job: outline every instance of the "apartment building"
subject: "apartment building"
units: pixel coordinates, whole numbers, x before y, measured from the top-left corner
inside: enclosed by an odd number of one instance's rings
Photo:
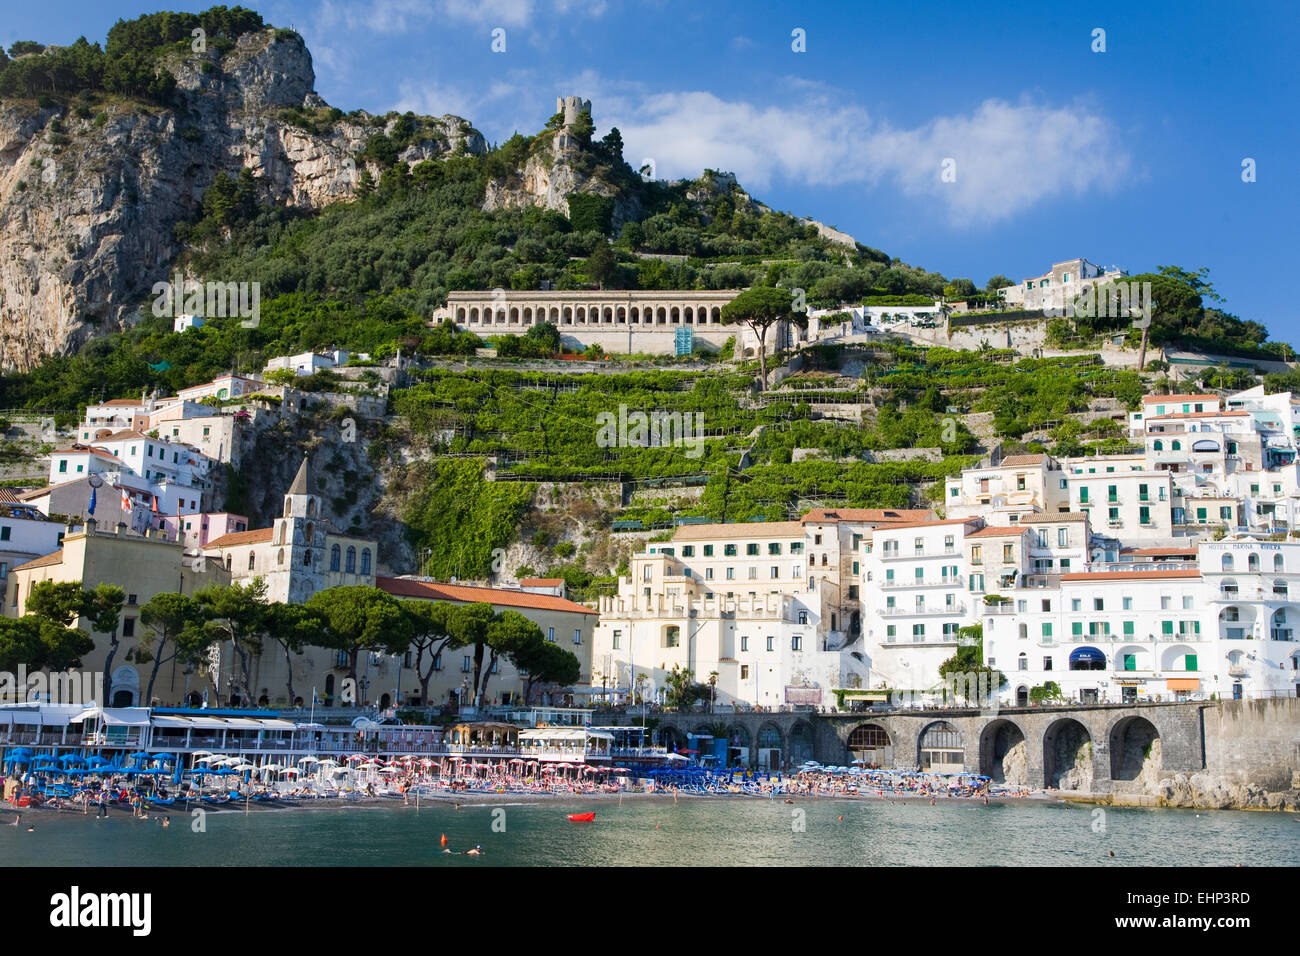
[[[1077,258],[1054,264],[1050,270],[1042,275],[1028,278],[1017,284],[1001,290],[1007,306],[1028,309],[1063,309],[1065,304],[1084,292],[1087,288],[1118,280],[1128,274],[1116,266],[1106,269],[1083,258]]]
[[[1203,586],[1198,569],[1143,567],[1061,574],[1057,586],[1016,593],[1009,601],[990,604],[983,609],[983,636],[986,663],[1005,674],[1009,682],[997,694],[1005,704],[1028,705],[1031,689],[1054,682],[1066,699],[1088,703],[1186,699],[1206,696],[1214,683],[1209,657],[1211,641],[1202,626]]]
[[[979,621],[968,572],[967,548],[984,526],[982,518],[957,518],[894,524],[877,529],[863,540],[862,563],[862,592],[864,596],[864,648],[870,667],[870,687],[921,691],[939,682],[938,666],[955,654],[961,628]]]
[[[618,594],[600,600],[600,620],[593,639],[593,682],[630,692],[641,675],[646,695],[662,697],[665,677],[673,668],[690,669],[699,683],[717,672],[717,702],[752,707],[779,707],[792,701],[830,703],[829,690],[865,680],[866,664],[840,648],[822,611],[834,571],[838,575],[838,529],[807,533],[801,521],[679,526],[670,542],[654,544],[631,558],[629,576],[620,579]]]
[[[1090,527],[1099,534],[1128,541],[1156,544],[1172,540],[1175,534],[1173,481],[1170,473],[1148,470],[1144,455],[1123,455],[1063,459],[1062,465],[1069,498],[1069,511],[1086,512],[1089,516]]]
[[[1028,514],[1069,510],[1069,497],[1066,490],[1065,474],[1059,461],[1045,454],[1007,456],[995,462],[991,459],[946,480],[944,499],[947,517],[983,517],[993,523],[1011,524]]]

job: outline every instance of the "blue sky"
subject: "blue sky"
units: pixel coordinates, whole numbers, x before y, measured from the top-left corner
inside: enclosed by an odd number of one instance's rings
[[[539,129],[563,94],[590,97],[598,134],[617,124],[634,167],[651,158],[660,177],[694,176],[705,167],[733,170],[752,195],[777,209],[813,216],[912,264],[982,283],[998,272],[1020,280],[1076,255],[1137,272],[1168,264],[1208,268],[1229,312],[1266,323],[1275,338],[1300,343],[1300,317],[1291,302],[1300,206],[1295,55],[1300,19],[1289,4],[1156,3],[1135,11],[1127,4],[1092,3],[1080,10],[1021,3],[748,3],[594,0],[329,0],[245,2],[270,22],[299,30],[314,55],[317,92],[338,108],[463,114],[492,142]],[[0,25],[0,42],[101,40],[114,20],[166,8],[160,3],[56,0],[11,8]],[[954,159],[956,182],[940,181],[943,160]],[[1245,158],[1256,163],[1256,182],[1241,181]],[[504,30],[505,52],[492,52],[493,30]],[[806,52],[792,50],[794,30],[804,30]],[[1105,52],[1092,52],[1096,29],[1105,30]],[[210,4],[172,3],[170,9],[201,10]]]

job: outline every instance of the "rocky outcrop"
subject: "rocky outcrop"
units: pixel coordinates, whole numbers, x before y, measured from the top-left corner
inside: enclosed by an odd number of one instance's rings
[[[17,100],[0,105],[0,368],[26,370],[46,355],[74,350],[92,335],[120,328],[167,272],[180,247],[173,237],[174,225],[195,215],[204,191],[221,171],[252,170],[264,199],[301,208],[315,208],[351,197],[360,173],[353,157],[379,129],[368,113],[337,115],[316,95],[310,54],[297,34],[269,29],[242,36],[231,51],[173,55],[165,64],[177,80],[175,104],[171,109],[109,99],[86,116]],[[421,121],[419,136],[400,156],[410,164],[457,150],[482,154],[486,144],[464,119],[450,115]]]
[[[1239,809],[1300,810],[1300,788],[1281,791],[1269,791],[1255,784],[1231,782],[1216,774],[1210,773],[1179,774],[1161,780],[1151,790],[1158,798],[1161,805],[1173,807],[1216,809]]]

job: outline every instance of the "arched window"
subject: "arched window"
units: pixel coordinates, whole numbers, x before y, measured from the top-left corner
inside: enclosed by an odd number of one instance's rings
[[[1259,556],[1252,552],[1248,557],[1248,571],[1255,572],[1260,571],[1260,563]]]
[[[1171,449],[1176,451],[1181,449],[1181,442],[1177,440],[1173,440],[1171,444]]]
[[[289,517],[291,509],[291,498],[287,495],[284,500],[283,517]]]
[[[341,549],[338,544],[334,544],[331,549],[330,562],[329,571],[336,572],[340,570],[341,554]]]
[[[1153,445],[1153,449],[1156,451],[1160,451],[1163,450],[1163,442],[1160,440],[1156,440]]]
[[[1232,554],[1223,554],[1221,562],[1221,570],[1226,572],[1234,570],[1234,560]]]
[[[248,557],[248,564],[247,568],[250,572],[255,569],[255,552],[250,550]]]
[[[350,545],[346,552],[346,556],[345,573],[356,573],[356,548]]]
[[[1273,570],[1276,572],[1280,572],[1285,570],[1284,563],[1284,559],[1282,554],[1279,553],[1274,555],[1273,564]]]
[[[277,555],[277,565],[283,565],[285,553],[284,548],[280,548]]]
[[[367,548],[362,550],[361,555],[361,575],[368,576],[371,572],[371,551]]]
[[[1026,652],[1021,652],[1018,656],[1018,669],[1023,671],[1028,669],[1028,660]]]
[[[309,567],[311,564],[311,554],[310,550],[305,550],[303,557],[303,565]]]

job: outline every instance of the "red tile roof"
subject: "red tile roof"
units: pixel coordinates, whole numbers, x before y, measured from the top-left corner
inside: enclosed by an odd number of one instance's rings
[[[482,602],[503,606],[594,615],[598,612],[575,602],[559,597],[512,590],[431,582],[380,576],[375,579],[377,587],[394,596],[468,603]]]
[[[1023,466],[1040,464],[1045,461],[1047,456],[1043,454],[1036,454],[1032,455],[1020,455],[1005,457],[1001,462],[1001,466]]]
[[[208,542],[204,547],[209,548],[256,544],[271,541],[273,534],[273,528],[264,528],[255,530],[229,533]]]
[[[988,526],[966,536],[971,538],[980,537],[991,537],[1014,536],[1023,535],[1027,529],[1023,527],[1011,526]]]
[[[1143,404],[1150,404],[1164,402],[1207,400],[1219,401],[1219,396],[1211,393],[1191,394],[1149,395],[1142,398]]]
[[[859,508],[814,508],[802,517],[802,523],[827,523],[837,521],[869,521],[889,523],[923,521],[934,518],[934,512],[929,509],[881,509]]]
[[[521,586],[546,587],[555,587],[565,584],[564,578],[523,578],[520,582]]]
[[[13,568],[13,571],[32,569],[59,564],[63,562],[63,550],[60,549],[56,551]]]

